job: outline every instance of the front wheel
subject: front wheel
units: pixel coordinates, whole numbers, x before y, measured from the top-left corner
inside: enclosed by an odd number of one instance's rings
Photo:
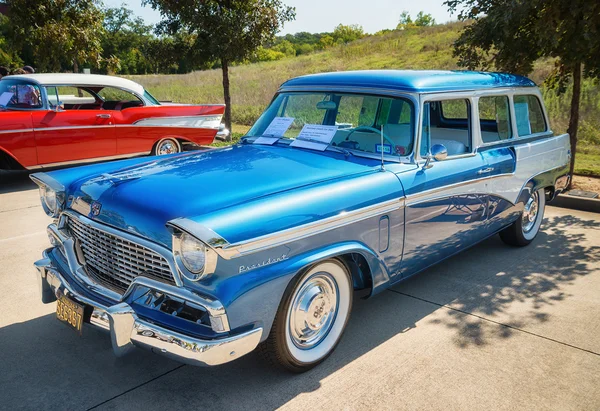
[[[525,204],[522,214],[513,224],[500,232],[501,239],[507,244],[515,246],[525,246],[532,242],[538,233],[542,222],[545,209],[545,190],[541,189],[532,193]]]
[[[305,372],[322,362],[333,352],[341,337],[350,315],[352,304],[353,286],[350,274],[345,266],[335,258],[319,263],[297,277],[288,288],[278,309],[269,337],[261,344],[260,351],[268,361],[293,372]]]
[[[153,155],[162,155],[178,153],[182,151],[181,146],[177,139],[171,138],[166,138],[159,141],[156,145],[153,151]]]

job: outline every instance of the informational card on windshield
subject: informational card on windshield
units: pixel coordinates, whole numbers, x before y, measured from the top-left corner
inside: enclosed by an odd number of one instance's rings
[[[313,149],[317,150],[324,151],[331,142],[338,129],[338,126],[315,125],[306,124],[296,138],[289,146]]]
[[[273,120],[264,132],[263,135],[255,140],[254,143],[259,144],[264,144],[271,145],[275,143],[279,138],[283,137],[285,133],[289,128],[295,119],[291,117],[275,117]]]

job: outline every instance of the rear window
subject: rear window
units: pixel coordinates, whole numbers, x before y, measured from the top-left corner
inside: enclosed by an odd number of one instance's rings
[[[541,104],[538,98],[533,95],[521,95],[517,96],[514,96],[514,105],[517,128],[519,136],[522,136],[539,133],[543,132],[547,130]]]

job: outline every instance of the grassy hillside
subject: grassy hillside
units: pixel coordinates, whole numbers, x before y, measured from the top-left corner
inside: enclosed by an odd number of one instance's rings
[[[244,125],[250,125],[264,109],[281,83],[292,77],[318,72],[366,69],[457,69],[456,61],[452,56],[452,45],[464,23],[452,23],[431,27],[425,27],[370,36],[343,46],[333,47],[317,53],[270,62],[236,66],[230,70],[232,97],[233,120],[237,125],[234,130],[244,131]],[[223,101],[220,70],[210,70],[181,75],[162,75],[132,76],[134,80],[142,84],[159,99],[190,103],[217,103]],[[577,168],[578,173],[600,175],[600,84],[587,80],[583,84],[581,121]],[[565,132],[568,124],[570,93],[560,95],[542,88],[554,132]],[[544,60],[537,63],[530,77],[540,85],[554,67],[553,60]]]

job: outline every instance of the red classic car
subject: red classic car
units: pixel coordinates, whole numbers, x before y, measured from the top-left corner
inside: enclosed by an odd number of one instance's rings
[[[162,103],[157,100],[140,85],[130,80],[110,76],[82,74],[32,74],[3,77],[0,81],[0,169],[30,169],[148,154],[157,155],[179,152],[189,144],[211,144],[218,132],[228,132],[222,129],[221,120],[225,105],[186,105]]]

